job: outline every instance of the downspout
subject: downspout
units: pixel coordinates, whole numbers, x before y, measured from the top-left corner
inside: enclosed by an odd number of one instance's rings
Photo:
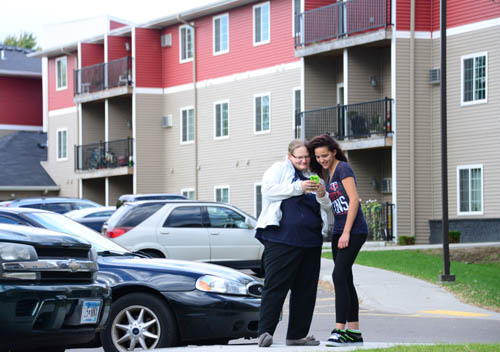
[[[410,235],[416,236],[415,209],[415,180],[416,182],[415,173],[415,57],[415,0],[411,0],[410,25],[410,90],[409,88],[410,97],[410,173]]]
[[[177,20],[188,26],[192,29],[193,33],[193,82],[194,104],[194,161],[195,167],[194,172],[195,178],[195,182],[194,186],[196,199],[199,199],[198,186],[199,173],[198,156],[198,120],[197,115],[198,108],[197,85],[196,54],[196,34],[195,30],[196,28],[194,24],[188,22],[181,17],[180,14],[177,14]]]

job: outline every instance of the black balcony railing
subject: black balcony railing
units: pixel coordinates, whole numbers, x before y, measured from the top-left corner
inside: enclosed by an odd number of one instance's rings
[[[378,28],[386,27],[391,24],[391,19],[390,0],[343,0],[330,5],[296,14],[296,22],[295,47],[304,46],[308,44],[337,38]]]
[[[75,146],[75,169],[79,171],[99,169],[123,167],[124,166],[133,166],[133,138],[128,138],[126,139]]]
[[[386,136],[392,133],[392,109],[393,99],[385,98],[384,99],[356,104],[340,105],[308,111],[300,112],[297,119],[296,132],[296,138],[300,138],[309,140],[315,136],[326,133],[340,140],[352,138],[366,138],[375,135],[382,135]]]
[[[132,57],[125,57],[108,62],[82,68],[78,70],[74,70],[74,95],[78,95],[88,93],[92,93],[115,87],[132,85]]]

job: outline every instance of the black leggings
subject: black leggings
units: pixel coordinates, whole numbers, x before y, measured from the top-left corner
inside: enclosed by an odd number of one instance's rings
[[[359,313],[359,305],[358,298],[353,281],[352,267],[357,256],[362,246],[366,240],[367,234],[351,234],[350,237],[348,247],[341,249],[338,248],[338,242],[341,235],[334,234],[332,238],[332,249],[333,259],[335,264],[332,276],[335,289],[336,311],[336,322],[342,324],[346,324],[346,322],[355,322],[359,321],[358,315]]]

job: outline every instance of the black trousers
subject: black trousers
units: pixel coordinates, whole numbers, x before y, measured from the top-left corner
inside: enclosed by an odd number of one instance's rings
[[[350,237],[348,247],[341,249],[338,248],[338,241],[341,235],[334,234],[332,238],[332,249],[333,259],[335,264],[332,276],[335,290],[336,322],[343,324],[347,322],[355,322],[359,321],[359,305],[357,293],[353,281],[352,267],[357,256],[362,246],[367,239],[367,235],[351,234]]]
[[[315,305],[320,266],[321,247],[307,248],[289,246],[284,244],[264,241],[264,252],[263,257],[265,272],[265,278],[260,311],[259,335],[265,332],[273,335],[275,331],[283,304],[289,291],[291,290],[289,306],[289,321],[286,339],[298,339],[306,337],[309,331]]]

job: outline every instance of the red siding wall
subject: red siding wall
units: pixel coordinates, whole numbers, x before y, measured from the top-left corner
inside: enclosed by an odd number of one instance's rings
[[[307,11],[325,6],[332,4],[337,2],[337,0],[305,0],[304,7],[305,11]]]
[[[162,54],[159,30],[150,29],[136,28],[136,79],[136,86],[141,87],[162,88]]]
[[[49,58],[48,63],[48,92],[49,96],[48,101],[48,111],[53,110],[71,107],[75,106],[73,99],[73,90],[74,73],[73,73],[76,68],[76,64],[77,60],[76,53],[72,56],[67,55],[67,89],[56,91],[56,70],[55,65],[57,57]]]
[[[131,52],[126,50],[125,43],[129,43],[129,48],[131,48],[131,40],[129,37],[113,36],[108,36],[108,61],[110,61],[128,56],[131,56]]]
[[[42,82],[41,78],[0,77],[0,124],[26,125],[35,126],[42,126],[42,118],[43,114],[42,107]]]
[[[90,66],[104,62],[104,45],[100,44],[91,44],[81,43],[81,53],[82,67]]]
[[[258,46],[253,46],[253,9],[251,5],[237,8],[229,11],[229,53],[213,56],[213,16],[207,16],[196,21],[197,65],[198,80],[204,80],[291,62],[299,60],[294,55],[294,39],[292,35],[292,8],[290,0],[272,0],[271,5],[271,28],[270,43]],[[167,33],[172,33],[172,48],[163,48],[164,86],[169,87],[192,82],[192,62],[180,64],[179,51],[179,25],[164,30],[162,34]]]
[[[112,30],[122,27],[126,26],[127,25],[116,21],[110,21],[110,30]]]

